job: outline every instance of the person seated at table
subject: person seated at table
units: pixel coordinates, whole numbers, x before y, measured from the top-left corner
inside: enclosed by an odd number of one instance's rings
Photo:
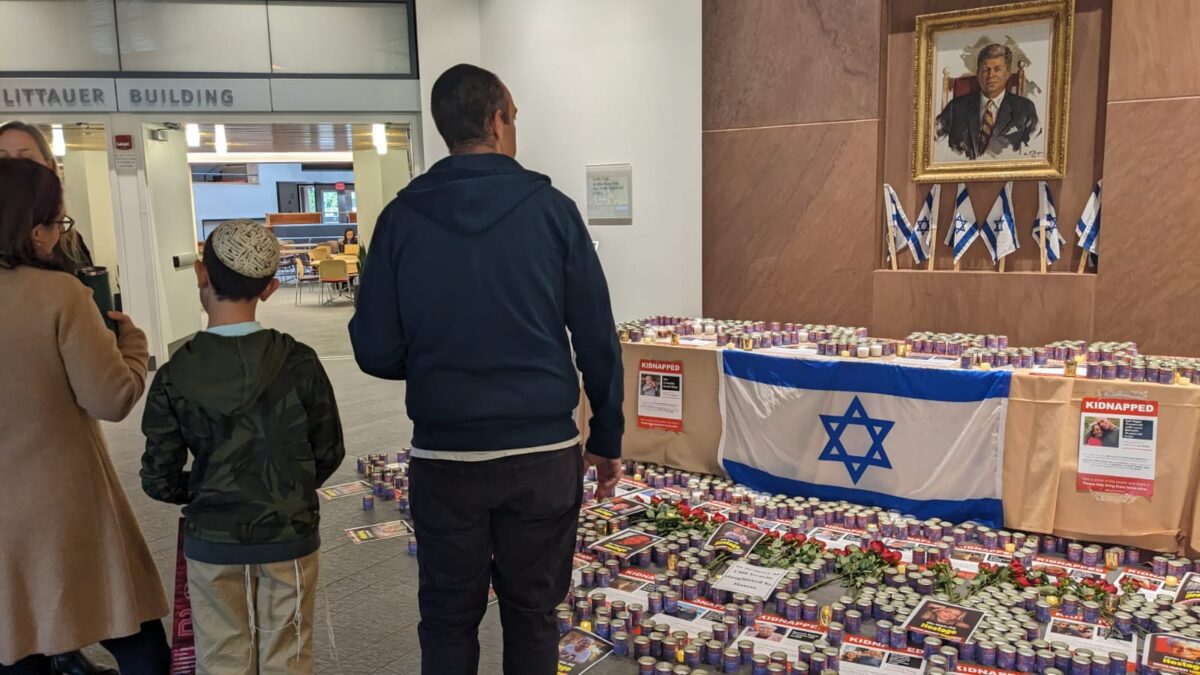
[[[356,245],[359,243],[357,235],[354,229],[350,228],[347,228],[344,233],[341,243],[342,250],[345,250],[345,246],[350,245]]]

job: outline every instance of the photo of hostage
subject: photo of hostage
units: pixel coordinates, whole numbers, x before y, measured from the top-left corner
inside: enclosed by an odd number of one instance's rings
[[[967,610],[960,608],[932,602],[925,607],[918,621],[923,622],[927,621],[957,628],[970,629],[970,624],[966,622]]]
[[[884,653],[878,650],[863,648],[854,648],[847,651],[842,655],[842,659],[847,662],[863,666],[878,667],[882,665],[884,658]]]
[[[1085,445],[1115,448],[1120,447],[1120,428],[1119,421],[1115,422],[1107,418],[1086,418],[1087,425],[1084,441]]]
[[[1013,72],[1013,51],[1009,46],[992,43],[978,51],[975,75],[979,85],[979,91],[954,97],[936,118],[936,139],[948,138],[949,147],[955,152],[971,159],[995,157],[1006,151],[1015,152],[1027,147],[1040,127],[1036,107],[1030,99],[1006,90]]]
[[[642,396],[655,397],[660,397],[660,376],[644,374],[641,381],[640,392]]]

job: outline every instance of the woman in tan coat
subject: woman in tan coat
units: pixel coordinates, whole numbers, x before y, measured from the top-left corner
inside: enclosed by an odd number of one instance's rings
[[[152,558],[110,460],[97,420],[119,421],[129,413],[143,393],[147,359],[146,337],[123,314],[110,315],[120,324],[117,337],[107,330],[87,288],[61,269],[56,247],[67,220],[61,214],[61,185],[52,171],[27,159],[0,159],[0,317],[0,370],[7,384],[0,393],[0,604],[0,673],[52,673],[48,654],[61,654],[98,641],[115,656],[123,674],[161,675],[169,671],[169,653],[160,618],[168,613],[167,601]]]

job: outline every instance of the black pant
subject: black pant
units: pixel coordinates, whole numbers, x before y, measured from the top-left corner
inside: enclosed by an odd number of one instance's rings
[[[480,657],[477,630],[487,608],[489,580],[493,585],[499,600],[504,639],[503,667],[506,675],[549,675],[557,672],[558,634],[553,607],[564,600],[570,588],[572,557],[582,496],[582,457],[580,447],[530,454],[480,462],[415,459],[411,462],[411,507],[418,544],[420,631],[423,675],[475,675]]]
[[[115,657],[122,675],[166,675],[170,669],[170,651],[161,621],[155,620],[143,623],[139,632],[131,636],[105,640],[99,643]],[[0,665],[0,675],[46,675],[51,673],[50,657],[43,655],[35,655],[24,658],[11,666]]]

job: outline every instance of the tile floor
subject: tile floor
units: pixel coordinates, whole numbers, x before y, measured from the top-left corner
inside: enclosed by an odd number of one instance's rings
[[[345,528],[396,519],[395,502],[379,502],[374,512],[363,512],[357,496],[323,503],[321,566],[313,647],[319,673],[346,674],[408,674],[420,671],[420,651],[416,629],[419,618],[417,603],[417,564],[406,552],[406,537],[357,545],[344,535]],[[403,412],[404,384],[373,379],[360,372],[353,360],[345,326],[354,312],[348,301],[320,307],[315,293],[306,294],[304,304],[294,307],[294,289],[285,287],[261,309],[260,318],[265,325],[288,332],[318,351],[334,386],[342,416],[348,458],[329,485],[356,480],[353,456],[393,450],[409,443],[412,425]],[[178,507],[156,502],[142,494],[138,474],[143,438],[139,430],[142,411],[140,405],[124,422],[104,426],[114,463],[156,560],[166,588],[173,588]],[[490,607],[480,630],[481,656],[479,672],[486,675],[501,674],[501,631],[497,607]],[[636,672],[636,667],[630,660],[608,660],[589,671],[589,675]],[[113,664],[107,653],[95,646],[87,651],[96,661]]]

